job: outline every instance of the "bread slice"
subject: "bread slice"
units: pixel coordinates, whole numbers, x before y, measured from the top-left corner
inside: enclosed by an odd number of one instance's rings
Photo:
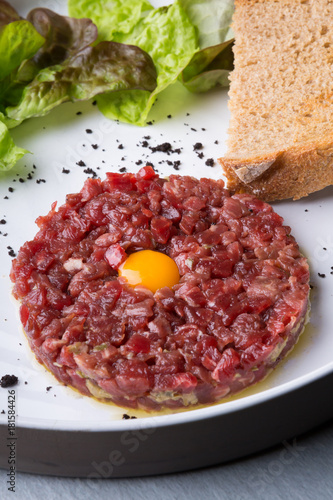
[[[233,21],[235,36],[234,54],[235,58],[235,67],[230,76],[229,105],[231,113],[227,154],[219,159],[228,180],[228,188],[234,192],[249,192],[267,201],[289,198],[298,199],[333,183],[333,2],[329,0],[235,0],[235,11]]]

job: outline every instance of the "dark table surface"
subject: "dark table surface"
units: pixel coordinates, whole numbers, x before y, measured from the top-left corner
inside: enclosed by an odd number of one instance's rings
[[[6,470],[0,470],[0,499],[31,500],[39,499],[58,500],[86,499],[139,500],[189,499],[193,500],[206,498],[210,500],[227,499],[264,499],[331,500],[333,496],[333,476],[332,472],[333,456],[333,420],[330,421],[307,433],[284,442],[275,447],[233,462],[200,470],[161,476],[123,479],[103,479],[97,480],[49,477],[22,473],[17,473],[15,480],[15,493],[8,490]]]

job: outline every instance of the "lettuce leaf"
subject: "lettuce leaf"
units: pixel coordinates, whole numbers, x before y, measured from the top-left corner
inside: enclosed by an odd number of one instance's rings
[[[130,33],[135,26],[154,8],[147,0],[112,0],[111,2],[108,0],[68,0],[68,11],[70,16],[77,18],[90,18],[98,28],[98,40],[113,40],[116,33],[126,34]]]
[[[16,146],[5,124],[1,120],[1,113],[0,116],[0,171],[5,171],[10,169],[22,157],[30,151],[23,149]]]
[[[233,32],[231,27],[230,27],[234,10],[234,0],[179,0],[199,34],[200,51],[194,54],[188,65],[183,71],[181,75],[180,80],[190,92],[205,92],[213,88],[220,87],[227,87],[229,84],[228,74],[233,68],[233,54],[232,50],[233,42]]]
[[[0,0],[0,66],[0,113],[1,133],[0,162],[1,168],[8,169],[24,154],[25,150],[15,147],[7,129],[19,125],[22,121],[32,117],[45,115],[56,106],[66,101],[86,100],[104,92],[119,92],[125,89],[133,89],[149,93],[156,88],[156,71],[151,57],[139,47],[108,41],[96,43],[98,35],[97,28],[90,19],[75,19],[65,16],[61,16],[45,8],[38,8],[31,11],[26,20],[21,20],[15,10],[8,4]]]
[[[145,89],[151,91],[156,87],[156,74],[150,58],[147,54],[137,47],[113,42],[101,42],[94,47],[88,46],[72,57],[66,60],[65,64],[52,66],[41,70],[33,81],[25,87],[22,97],[17,106],[6,108],[6,118],[13,120],[18,124],[24,120],[36,116],[43,116],[61,103],[68,101],[86,100],[106,91],[119,91],[125,89]]]
[[[10,22],[9,24],[0,26],[0,52],[1,56],[0,73],[0,80],[2,80],[6,77],[26,59],[31,58],[38,50],[44,44],[45,40],[37,31],[30,22],[23,20]]]
[[[200,49],[203,49],[217,45],[233,38],[234,36],[232,29],[230,26],[234,9],[234,0],[179,0],[193,25],[197,28],[199,35],[199,41]]]
[[[138,125],[145,125],[148,114],[158,94],[177,79],[183,69],[189,62],[193,54],[198,48],[196,31],[178,0],[175,1],[172,5],[155,9],[145,0],[114,0],[110,9],[108,0],[91,1],[75,0],[69,0],[69,10],[71,15],[89,16],[91,15],[100,32],[114,41],[138,46],[149,54],[153,59],[157,72],[157,88],[151,93],[140,91],[127,91],[114,94],[104,94],[97,97],[98,107],[105,116],[111,119],[116,119]],[[131,14],[126,23],[121,20],[123,15],[130,10]]]
[[[15,9],[7,2],[3,0],[0,0],[0,26],[8,24],[14,21],[17,21],[21,19],[21,18]]]
[[[230,27],[234,6],[234,0],[176,0],[171,6],[155,9],[145,0],[73,0],[69,0],[68,5],[70,14],[79,17],[91,17],[98,28],[100,36],[110,40],[137,45],[150,54],[157,69],[157,87],[153,93],[134,91],[99,95],[97,99],[99,108],[107,117],[139,125],[145,124],[152,105],[158,94],[178,78],[191,92],[203,92],[219,86],[229,86],[228,75],[233,66],[232,40],[233,34]]]
[[[189,91],[198,93],[207,91],[217,87],[228,87],[229,83],[229,74],[233,67],[233,54],[232,50],[233,44],[233,39],[227,41],[201,50],[195,54],[188,65],[183,71],[181,75],[180,80]]]
[[[155,64],[157,72],[157,88],[151,93],[139,91],[123,92],[115,94],[105,94],[97,97],[98,107],[105,116],[111,119],[117,119],[137,125],[145,125],[150,110],[158,94],[177,79],[182,70],[188,63],[193,53],[197,48],[196,33],[188,18],[178,2],[176,2],[170,6],[153,10],[144,18],[127,34],[115,33],[114,40],[137,45],[150,54]]]

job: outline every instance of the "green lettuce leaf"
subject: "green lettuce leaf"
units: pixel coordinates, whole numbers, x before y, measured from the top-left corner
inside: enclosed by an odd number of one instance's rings
[[[217,87],[228,87],[229,83],[229,74],[233,67],[233,61],[234,61],[232,48],[233,46],[233,38],[223,43],[202,49],[194,55],[187,67],[183,71],[179,79],[189,91],[198,93],[207,91]]]
[[[70,0],[69,5],[70,15],[91,16],[98,28],[99,32],[117,42],[138,46],[149,54],[153,59],[157,72],[157,87],[152,93],[137,90],[120,92],[116,94],[104,94],[97,97],[98,106],[105,116],[111,119],[116,119],[138,125],[145,125],[148,114],[158,94],[177,79],[180,73],[190,60],[193,54],[198,48],[196,31],[178,0],[169,6],[153,9],[147,1],[141,0],[113,0],[111,9],[108,0],[91,1],[75,0]],[[125,17],[130,13],[130,17]]]
[[[73,19],[66,16],[61,16],[45,8],[38,8],[31,11],[26,20],[21,20],[15,10],[8,4],[0,0],[0,75],[4,77],[0,82],[0,119],[1,131],[0,164],[2,169],[9,169],[27,151],[16,147],[7,129],[19,125],[22,121],[32,117],[45,115],[56,106],[66,101],[86,100],[95,97],[98,93],[109,92],[119,93],[124,90],[132,89],[149,93],[155,89],[157,76],[154,64],[150,56],[139,47],[108,41],[104,41],[96,44],[98,34],[97,28],[90,19]]]
[[[200,51],[194,54],[189,64],[183,71],[181,75],[180,80],[190,92],[205,92],[216,87],[227,87],[229,84],[228,74],[233,68],[233,54],[232,50],[233,42],[233,32],[231,27],[230,27],[234,10],[234,4],[233,0],[179,0],[199,34]]]
[[[15,145],[13,140],[5,124],[1,120],[1,113],[0,116],[0,171],[5,171],[11,169],[21,157],[30,151],[20,148]]]
[[[193,25],[197,28],[199,36],[199,43],[200,49],[202,49],[216,45],[218,45],[234,37],[234,35],[231,27],[230,27],[234,10],[234,0],[179,0]]]
[[[116,33],[128,34],[154,7],[146,0],[112,0],[112,2],[105,0],[68,0],[68,11],[70,16],[77,18],[89,18],[98,26],[98,40],[113,40]]]
[[[28,59],[32,57],[44,43],[44,39],[37,31],[29,21],[20,20],[18,21],[14,21],[8,24],[0,26],[0,52],[1,56],[0,73],[0,80],[2,80],[6,77],[26,59]]]
[[[87,47],[76,55],[66,60],[65,65],[57,65],[41,70],[33,81],[25,87],[22,97],[17,106],[6,108],[6,119],[15,120],[17,125],[27,118],[44,115],[60,104],[67,101],[87,100],[99,93],[112,90],[117,92],[124,89],[144,89],[152,92],[156,85],[156,74],[150,56],[137,47],[111,42],[100,42],[97,46]]]
[[[22,96],[23,91],[26,85],[30,83],[41,70],[47,67],[61,64],[67,59],[86,47],[96,41],[98,33],[97,28],[90,19],[75,19],[59,15],[46,8],[36,8],[29,12],[27,18],[37,31],[44,38],[45,42],[33,57],[25,60],[6,82],[6,86],[0,94],[2,97],[2,103],[6,106],[14,106],[18,104]]]

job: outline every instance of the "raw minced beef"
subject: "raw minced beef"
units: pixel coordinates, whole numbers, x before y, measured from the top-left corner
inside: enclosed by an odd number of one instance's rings
[[[267,204],[247,194],[230,195],[221,181],[172,175],[167,179],[159,178],[151,167],[144,167],[136,174],[107,173],[105,180],[88,179],[79,193],[68,195],[66,203],[57,210],[54,203],[48,215],[36,219],[40,230],[33,240],[24,244],[13,262],[11,274],[14,296],[21,301],[20,316],[31,347],[37,358],[62,382],[82,392],[126,407],[152,409],[214,402],[262,379],[293,346],[304,326],[309,295],[309,272],[307,262],[280,216]],[[181,278],[177,286],[160,288],[155,294],[143,287],[130,287],[118,274],[118,268],[129,253],[149,249],[166,253],[177,262]]]

